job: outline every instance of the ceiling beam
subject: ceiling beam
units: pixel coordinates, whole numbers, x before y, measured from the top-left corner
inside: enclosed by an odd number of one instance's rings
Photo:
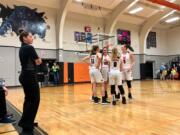
[[[143,20],[148,18],[146,17],[141,16],[134,14],[130,14],[126,12],[126,13],[123,14],[125,15],[133,17],[136,17],[140,19],[144,19]]]
[[[140,1],[139,0],[138,4],[148,7],[155,10],[160,10],[160,8],[156,6],[153,6],[152,4],[145,2],[147,3]]]
[[[125,0],[127,1],[123,1],[117,5],[113,11],[109,14],[108,15],[106,20],[105,29],[105,33],[112,34],[115,26],[119,19],[119,16],[122,14],[128,9],[134,5],[134,4],[138,2],[138,0]]]
[[[178,4],[173,3],[165,0],[146,0],[151,2],[154,3],[167,7],[174,9],[178,11],[180,11],[180,5]]]
[[[57,49],[62,49],[63,47],[63,33],[65,20],[68,8],[72,2],[72,0],[61,0],[60,3],[60,7],[57,13],[57,17],[56,24],[57,24],[56,29],[57,27],[56,32],[56,39]],[[60,62],[63,58],[61,58],[59,57],[63,55],[60,55],[58,57]]]

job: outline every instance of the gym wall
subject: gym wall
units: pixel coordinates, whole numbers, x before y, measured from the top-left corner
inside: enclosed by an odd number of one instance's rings
[[[15,32],[8,31],[8,33],[3,36],[0,36],[0,78],[4,78],[6,81],[6,85],[9,86],[15,86],[19,85],[19,79],[18,79],[21,68],[20,65],[19,58],[18,53],[19,55],[19,49],[21,44],[18,37]],[[45,41],[44,42],[42,38],[39,38],[36,34],[36,39],[34,39],[34,47],[35,47],[38,54],[43,58],[57,59],[56,58],[56,38],[55,27],[56,15],[56,11],[57,10],[44,7],[31,5],[23,4],[23,2],[15,3],[11,0],[7,1],[8,0],[2,0],[0,3],[3,4],[6,8],[7,4],[10,8],[14,8],[14,5],[18,6],[21,5],[26,6],[32,9],[37,8],[37,12],[45,12],[45,15],[47,19],[45,20],[46,22],[50,27],[51,28],[46,31]]]
[[[150,47],[148,50],[146,47],[145,54],[150,55],[164,55],[166,56],[168,54],[169,50],[167,47],[168,45],[168,41],[167,30],[161,29],[153,29],[150,31],[156,32],[156,48]]]
[[[70,12],[68,12],[67,15],[64,27],[63,44],[63,49],[66,50],[81,51],[85,51],[86,49],[86,43],[78,42],[77,44],[74,40],[74,32],[76,31],[80,32],[84,32],[84,27],[86,26],[90,26],[91,28],[91,33],[94,35],[98,33],[103,33],[103,20],[100,18],[89,16],[84,15]],[[91,48],[90,44],[89,46],[88,44],[89,49]],[[99,26],[99,30],[98,28]]]
[[[23,6],[27,7],[31,9],[33,9],[37,8],[37,11],[34,11],[38,13],[43,12],[45,12],[44,17],[43,17],[46,23],[46,25],[50,25],[48,26],[51,28],[46,30],[46,34],[45,38],[41,38],[36,34],[35,33],[36,39],[34,39],[34,43],[33,44],[35,48],[52,49],[56,49],[56,37],[55,28],[56,14],[56,10],[54,9],[47,8],[39,6],[39,7],[33,5],[29,5],[21,3],[15,3],[12,1],[6,1],[8,0],[0,2],[0,3],[6,7],[7,7],[7,4],[11,9],[15,9],[14,5],[19,6]],[[18,37],[15,32],[11,32],[11,30],[9,30],[5,35],[1,36],[0,37],[0,46],[7,46],[20,47],[21,44]],[[18,9],[19,14],[22,11]],[[24,26],[20,26],[21,29]],[[13,13],[14,12],[10,13],[13,14]],[[44,28],[43,26],[42,29]],[[25,21],[24,23],[26,23]],[[35,27],[34,29],[36,29]]]
[[[74,31],[84,32],[84,26],[89,25],[92,29],[93,34],[99,33],[103,33],[104,29],[104,19],[75,13],[68,12],[65,22],[63,40],[63,50],[56,49],[56,25],[57,11],[54,9],[38,6],[24,4],[23,1],[15,4],[13,0],[2,0],[1,4],[10,6],[12,9],[14,5],[22,5],[30,7],[31,9],[36,8],[38,9],[37,12],[45,12],[47,18],[46,21],[50,26],[50,28],[46,33],[45,41],[37,37],[34,42],[35,47],[39,55],[43,58],[48,58],[55,59],[60,56],[55,55],[57,50],[62,55],[62,59],[59,60],[62,62],[68,62],[75,63],[80,62],[80,60],[83,56],[79,57],[77,54],[78,51],[83,51],[87,49],[85,43],[77,44],[74,40]],[[154,77],[156,76],[155,72],[159,69],[159,66],[163,63],[169,62],[172,58],[179,54],[180,32],[180,27],[173,28],[169,30],[156,29],[150,30],[156,32],[157,36],[157,48],[151,48],[145,50],[145,54],[140,54],[139,51],[140,47],[139,40],[139,33],[142,26],[131,24],[126,23],[124,19],[123,21],[117,23],[115,27],[114,33],[115,35],[118,29],[122,29],[131,31],[131,43],[135,51],[134,53],[136,58],[136,64],[133,70],[134,79],[140,79],[140,64],[144,58],[146,62],[147,61],[154,61]],[[8,34],[4,37],[0,36],[0,78],[5,78],[7,86],[14,86],[19,85],[18,77],[19,75],[20,67],[18,55],[20,44],[19,40],[15,33],[12,35]],[[92,48],[88,45],[88,49]],[[67,78],[64,79],[68,82]]]
[[[168,43],[167,47],[168,51],[168,54],[171,55],[180,55],[180,25],[179,27],[173,28],[167,31],[169,32],[167,32],[168,38],[167,43]]]

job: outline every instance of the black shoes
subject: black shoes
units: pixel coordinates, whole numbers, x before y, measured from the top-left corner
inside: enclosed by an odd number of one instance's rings
[[[126,98],[124,97],[122,97],[122,104],[126,104]]]
[[[120,93],[119,93],[115,95],[115,100],[118,101],[120,100]]]
[[[23,129],[21,133],[18,135],[34,135],[34,133],[33,129]]]
[[[100,101],[100,98],[96,97],[93,97],[95,105],[96,103],[97,105]]]
[[[14,120],[10,118],[5,116],[6,117],[4,117],[0,119],[0,123],[5,123],[3,124],[7,123],[5,124],[12,123],[12,124],[16,123],[16,120]]]
[[[116,105],[116,101],[112,101],[112,105]]]
[[[130,93],[128,93],[128,98],[131,99],[132,99],[132,94]]]
[[[107,101],[107,99],[105,95],[103,98],[102,96],[102,103],[100,104],[105,105],[110,103],[111,102]]]

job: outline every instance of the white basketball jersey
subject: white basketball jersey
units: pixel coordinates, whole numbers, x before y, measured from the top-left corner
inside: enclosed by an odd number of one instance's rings
[[[130,68],[131,64],[130,53],[123,54],[122,52],[121,59],[123,63],[123,68],[126,69]]]
[[[110,70],[120,70],[120,64],[121,62],[119,58],[111,60],[110,65]]]
[[[102,59],[102,68],[109,68],[110,59],[109,55],[105,56],[103,54]]]
[[[90,68],[96,68],[96,67],[98,64],[98,56],[95,54],[91,55],[90,56],[90,60],[89,58],[90,62],[89,61],[90,64]]]

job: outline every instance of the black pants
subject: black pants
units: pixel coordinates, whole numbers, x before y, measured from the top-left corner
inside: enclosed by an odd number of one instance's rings
[[[20,83],[22,84],[25,96],[25,98],[23,108],[23,112],[21,120],[19,122],[19,126],[20,126],[24,129],[33,129],[33,126],[36,115],[38,110],[40,99],[40,93],[39,86],[37,80],[36,73],[32,71],[22,71],[22,72],[19,78]]]
[[[4,90],[0,89],[0,119],[4,117],[7,113],[6,104],[5,94]]]

